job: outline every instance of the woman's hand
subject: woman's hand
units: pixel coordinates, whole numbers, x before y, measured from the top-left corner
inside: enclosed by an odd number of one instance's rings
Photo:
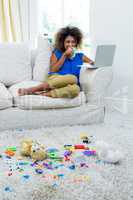
[[[93,62],[95,61],[90,60],[89,64],[92,65],[96,64]]]
[[[94,65],[95,63],[95,62],[86,56],[84,54],[83,58],[83,62],[88,63],[91,65]]]
[[[71,47],[67,48],[67,49],[64,53],[65,56],[69,58],[72,57],[73,53],[73,49]]]

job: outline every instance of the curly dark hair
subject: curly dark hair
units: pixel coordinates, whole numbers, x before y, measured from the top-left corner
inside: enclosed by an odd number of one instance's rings
[[[61,28],[57,33],[55,37],[55,43],[54,47],[62,51],[63,52],[65,51],[64,44],[64,42],[67,36],[71,36],[75,39],[76,43],[76,47],[80,47],[82,43],[83,35],[80,29],[76,27],[70,26],[66,26],[68,27]]]

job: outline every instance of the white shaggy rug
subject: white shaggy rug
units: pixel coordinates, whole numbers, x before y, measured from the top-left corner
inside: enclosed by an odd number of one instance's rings
[[[123,200],[133,200],[133,127],[123,127],[121,123],[111,122],[112,118],[109,119],[103,124],[87,126],[62,127],[60,128],[51,128],[32,130],[19,130],[0,132],[0,200],[51,200]],[[64,144],[76,144],[81,142],[80,135],[82,132],[89,136],[93,136],[93,140],[103,140],[112,145],[117,149],[123,152],[124,157],[121,163],[117,164],[104,163],[95,157],[88,158],[82,157],[83,158],[82,162],[86,163],[86,166],[80,167],[78,162],[75,156],[75,169],[70,169],[67,164],[66,166],[60,163],[51,163],[55,167],[52,169],[44,169],[43,174],[37,174],[35,171],[35,166],[31,166],[32,162],[30,159],[23,158],[23,160],[18,160],[20,141],[26,137],[35,139],[44,144],[48,148],[57,148],[62,151]],[[5,149],[10,146],[16,146],[17,150],[16,155],[12,157],[12,159],[7,158],[4,153]]]

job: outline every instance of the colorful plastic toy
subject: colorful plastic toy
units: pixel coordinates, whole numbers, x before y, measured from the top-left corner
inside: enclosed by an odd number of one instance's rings
[[[85,145],[79,144],[77,144],[73,146],[75,147],[73,148],[78,149],[86,149]]]
[[[94,155],[92,156],[96,155],[96,151],[94,150],[87,150],[82,153],[87,156],[91,156]]]

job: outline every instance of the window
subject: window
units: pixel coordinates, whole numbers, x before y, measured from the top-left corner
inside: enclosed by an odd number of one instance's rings
[[[58,28],[62,26],[62,12],[60,12],[62,9],[62,0],[55,0],[57,1],[49,0],[39,0],[39,32],[41,33],[45,33],[51,35],[52,33],[52,35],[56,32]]]
[[[72,25],[77,26],[83,31],[84,35],[84,46],[85,48],[89,48],[90,44],[89,29],[90,25],[89,22],[90,8],[90,4],[89,0],[55,0],[57,1],[49,0],[41,0],[37,1],[39,2],[39,32],[42,33],[48,34],[49,37],[53,39],[53,37],[57,30],[62,27],[68,25]]]

